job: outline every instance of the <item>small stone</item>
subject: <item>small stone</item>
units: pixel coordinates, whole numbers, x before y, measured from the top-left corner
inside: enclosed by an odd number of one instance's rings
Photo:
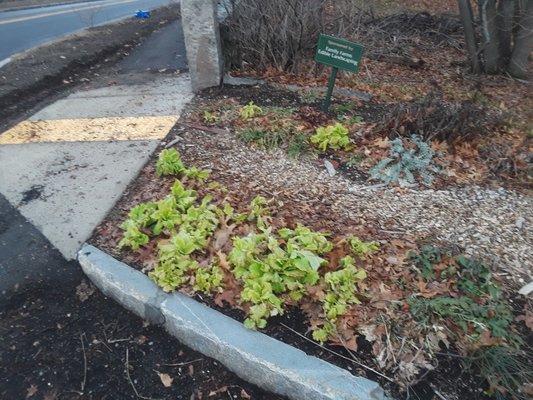
[[[521,288],[518,292],[520,294],[526,296],[533,292],[533,281],[529,283]]]
[[[324,160],[324,166],[325,166],[328,173],[330,177],[331,177],[335,176],[336,172],[336,170],[333,164],[333,163],[328,160]]]
[[[526,221],[525,218],[521,217],[518,217],[515,223],[515,225],[518,229],[522,229],[525,222]]]

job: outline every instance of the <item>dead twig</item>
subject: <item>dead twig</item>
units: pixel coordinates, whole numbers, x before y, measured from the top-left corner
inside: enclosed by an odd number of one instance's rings
[[[84,343],[83,337],[86,335],[83,333],[81,334],[80,335],[80,340],[81,342],[84,359],[84,375],[83,380],[81,384],[81,392],[83,393],[85,388],[87,375],[87,358]]]
[[[218,134],[226,134],[227,132],[226,130],[219,128],[214,127],[210,127],[198,124],[190,124],[182,122],[178,122],[178,124],[191,129],[195,129],[211,133]]]
[[[196,362],[203,361],[203,359],[196,359],[190,361],[178,363],[164,363],[159,365],[164,366],[174,366],[172,367],[179,366],[183,366],[191,364]]]
[[[348,361],[350,361],[358,365],[363,368],[368,370],[384,378],[391,382],[394,382],[394,380],[374,369],[363,364],[356,360],[354,355],[347,349],[350,354],[353,358],[346,357],[341,354],[329,349],[322,345],[308,338],[300,333],[289,327],[283,323],[279,323],[284,327],[294,333],[311,343],[319,347],[328,352]],[[342,344],[345,345],[345,343]],[[341,340],[342,342],[342,337]]]
[[[111,339],[107,341],[108,344],[112,344],[122,342],[131,340],[131,337],[127,338],[117,339]]]
[[[432,386],[432,391],[433,389],[434,394],[442,400],[446,400],[448,399]]]
[[[139,398],[145,400],[157,400],[155,399],[150,397],[146,397],[139,394],[131,378],[129,371],[129,348],[126,348],[126,352],[125,367],[127,378],[134,391],[135,395]]]

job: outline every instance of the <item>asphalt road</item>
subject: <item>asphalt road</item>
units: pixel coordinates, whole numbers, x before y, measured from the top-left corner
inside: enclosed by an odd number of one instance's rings
[[[115,20],[133,16],[137,10],[150,10],[178,1],[176,0],[105,0],[96,2],[88,2],[65,5],[12,11],[0,12],[0,63],[17,53],[64,36],[90,27],[104,24]]]

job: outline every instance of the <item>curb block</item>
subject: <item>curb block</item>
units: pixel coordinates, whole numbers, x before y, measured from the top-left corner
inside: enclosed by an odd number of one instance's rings
[[[84,245],[78,253],[78,259],[85,273],[102,292],[115,300],[132,312],[155,323],[163,324],[169,333],[191,348],[219,361],[242,378],[271,392],[297,400],[387,400],[383,390],[376,382],[360,377],[354,376],[347,371],[312,356],[259,332],[246,329],[242,324],[180,293],[166,294],[144,274],[117,260],[91,245]]]
[[[119,262],[107,254],[92,246],[84,244],[78,253],[78,260],[84,272],[99,289],[106,295],[114,299],[124,307],[142,318],[147,320],[155,324],[164,324],[165,318],[159,309],[166,295],[161,289],[143,273],[134,269],[123,263]]]

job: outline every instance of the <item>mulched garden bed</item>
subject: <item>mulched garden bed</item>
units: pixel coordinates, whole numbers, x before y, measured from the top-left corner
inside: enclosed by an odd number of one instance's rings
[[[464,326],[430,312],[427,320],[413,319],[412,308],[425,304],[423,300],[464,298],[465,289],[459,289],[458,282],[469,267],[461,267],[455,257],[464,253],[470,261],[476,256],[489,259],[499,244],[490,240],[503,240],[500,263],[475,263],[479,275],[469,277],[474,286],[481,284],[481,276],[489,277],[490,287],[503,287],[503,299],[510,313],[506,327],[525,343],[531,343],[532,303],[513,294],[532,272],[526,266],[531,257],[528,229],[531,219],[530,196],[510,190],[468,185],[489,181],[488,174],[471,177],[477,166],[483,171],[484,161],[472,154],[467,168],[462,158],[451,155],[445,145],[440,145],[455,172],[451,179],[436,178],[434,189],[389,187],[377,182],[367,182],[369,167],[385,154],[390,145],[388,135],[372,133],[388,106],[375,102],[370,104],[337,101],[329,114],[321,113],[318,99],[310,102],[306,94],[261,87],[226,87],[222,90],[208,91],[199,96],[160,147],[178,148],[185,166],[210,170],[206,183],[180,175],[183,185],[196,191],[199,199],[208,194],[213,194],[215,205],[227,201],[239,212],[250,212],[250,203],[258,194],[272,200],[268,225],[275,230],[286,227],[294,229],[300,224],[332,235],[334,250],[324,255],[329,264],[323,270],[333,272],[339,268],[339,259],[349,252],[341,238],[357,236],[364,242],[378,241],[380,249],[374,254],[365,254],[356,260],[357,269],[365,269],[367,278],[356,285],[359,299],[363,304],[352,307],[337,323],[340,334],[328,344],[321,345],[312,339],[310,327],[317,328],[324,322],[319,306],[324,284],[316,292],[310,291],[301,303],[284,298],[288,307],[284,315],[270,318],[263,332],[352,372],[376,380],[396,398],[442,399],[483,398],[499,390],[493,383],[461,367],[475,347],[484,348],[507,343],[512,339],[500,337],[493,331],[468,323]],[[130,265],[148,273],[158,268],[158,244],[167,244],[170,232],[158,235],[135,251],[116,248],[123,237],[121,226],[131,209],[140,203],[163,199],[171,190],[176,177],[156,177],[156,154],[94,234],[91,243]],[[297,159],[289,158],[290,139],[299,133],[311,135],[317,127],[332,123],[335,118],[348,126],[359,162],[353,161],[354,153],[328,150],[319,154],[308,146],[308,140],[298,143]],[[213,297],[196,293],[186,284],[182,291],[243,322],[251,310],[249,302],[238,303],[243,284],[236,282],[223,261],[226,287]],[[207,246],[208,259],[230,253],[232,247],[229,232],[221,232]],[[511,227],[508,221],[498,221],[496,204],[511,208],[515,214]],[[246,121],[239,113],[252,101],[262,109]],[[476,209],[490,220],[469,228],[469,219]],[[253,129],[264,130],[262,135],[248,141],[242,132]],[[253,230],[247,222],[232,233],[242,237]],[[209,265],[204,253],[194,252],[201,269]],[[422,246],[443,250],[437,255],[423,255]],[[419,265],[407,256],[413,251],[423,259]],[[281,138],[263,135],[285,130],[289,133]],[[489,296],[483,295],[470,304],[485,304]],[[456,224],[465,229],[460,233],[449,232]],[[475,337],[475,345],[462,339],[464,335]],[[513,226],[518,217],[524,219],[519,230]],[[431,342],[432,352],[426,352],[427,341]],[[412,295],[421,302],[409,302]],[[335,171],[325,168],[328,161]],[[525,391],[532,389],[526,385],[519,389]],[[531,369],[522,371],[531,377]],[[363,114],[365,119],[353,118]]]

